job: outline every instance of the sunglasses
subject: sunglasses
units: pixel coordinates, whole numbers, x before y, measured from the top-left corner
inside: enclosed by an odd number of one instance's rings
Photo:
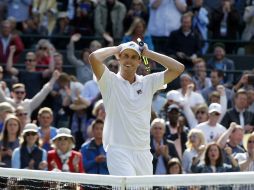
[[[29,114],[27,113],[19,113],[17,114],[15,115],[20,117],[23,116],[27,116]]]
[[[25,91],[14,91],[15,94],[25,94]]]
[[[249,140],[248,143],[250,143],[254,144],[254,139],[253,141]]]
[[[27,131],[26,136],[34,136],[38,134],[35,132],[28,132]]]
[[[118,65],[110,65],[107,67],[111,68],[118,69]]]
[[[56,138],[60,141],[65,140],[66,141],[69,139],[66,137],[58,137],[60,138]]]
[[[49,48],[45,47],[39,47],[39,50],[47,50]]]
[[[210,115],[215,116],[220,116],[220,113],[215,112],[211,112],[213,113],[210,113]]]
[[[25,62],[31,62],[35,61],[35,59],[25,59]]]

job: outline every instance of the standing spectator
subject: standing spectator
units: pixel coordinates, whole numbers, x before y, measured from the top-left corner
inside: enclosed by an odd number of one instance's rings
[[[29,17],[29,9],[32,4],[32,0],[27,0],[17,1],[13,0],[15,1],[8,1],[8,17],[6,18],[14,17],[17,23],[17,29],[20,31],[24,30],[23,29],[22,25],[24,21],[26,21]]]
[[[14,46],[10,46],[10,54],[9,54],[7,63],[6,67],[6,71],[13,75],[17,77],[18,82],[23,84],[28,87],[29,85],[29,87],[26,91],[27,95],[26,98],[31,98],[35,96],[41,89],[43,87],[44,79],[48,79],[50,77],[54,70],[54,62],[51,58],[51,62],[48,66],[48,69],[46,69],[42,72],[37,72],[36,69],[37,63],[36,56],[34,52],[28,52],[26,53],[25,62],[25,70],[20,70],[14,67],[13,66],[13,57],[15,53],[16,49],[16,47]]]
[[[209,109],[208,110],[209,116],[208,121],[199,124],[196,128],[201,130],[204,134],[205,138],[205,142],[208,143],[212,142],[216,142],[221,135],[226,131],[226,128],[220,124],[218,122],[220,117],[221,111],[221,105],[217,103],[213,103],[209,105]]]
[[[97,119],[93,121],[91,125],[92,129],[93,138],[89,141],[88,142],[83,144],[80,151],[81,151],[83,158],[83,163],[86,173],[95,174],[109,174],[109,173],[106,162],[106,153],[103,147],[102,140],[102,133],[104,124],[104,120]]]
[[[129,42],[129,41],[133,41],[137,42],[138,37],[139,38],[145,43],[146,43],[149,49],[154,50],[154,48],[151,36],[150,35],[146,33],[146,25],[145,21],[141,18],[134,18],[133,21],[130,26],[128,30],[123,38],[122,43]]]
[[[233,84],[234,80],[234,73],[226,73],[228,72],[232,72],[235,70],[235,66],[234,61],[226,57],[226,52],[224,44],[220,43],[216,43],[215,45],[214,43],[214,48],[213,57],[208,60],[207,63],[207,68],[210,69],[214,69],[221,70],[224,74],[223,81],[221,81],[224,85],[226,87],[231,88]]]
[[[227,128],[229,128],[231,122],[234,122],[241,126],[244,129],[245,133],[249,133],[253,132],[254,122],[254,115],[253,113],[248,111],[247,109],[248,105],[247,97],[247,93],[245,90],[241,89],[239,89],[236,93],[234,97],[234,106],[228,110],[227,111],[221,122],[221,124]]]
[[[106,0],[101,2],[96,6],[95,13],[95,21],[94,19],[95,25],[95,31],[97,36],[102,37],[106,40],[109,45],[113,45],[114,43],[114,39],[121,39],[123,35],[124,30],[123,23],[124,18],[126,14],[126,9],[125,5],[117,0]]]
[[[51,141],[57,134],[57,130],[56,128],[52,126],[53,118],[53,113],[51,109],[47,107],[44,107],[39,110],[37,118],[38,118],[39,124],[39,130],[38,132],[42,141],[42,142],[41,146],[47,151],[51,150]]]
[[[241,144],[242,144],[244,133],[244,131],[242,127],[233,122],[230,125],[230,126],[220,137],[217,142],[222,149],[223,149],[224,163],[230,164],[230,160],[228,156],[227,151],[231,151],[231,155],[232,155],[235,157],[236,154],[241,153],[245,153],[245,151]]]
[[[167,169],[167,165],[168,161],[172,158],[178,158],[178,155],[175,146],[173,142],[164,138],[164,135],[166,130],[165,121],[164,119],[157,118],[152,121],[151,126],[151,152],[153,155],[153,173],[158,175],[159,174],[167,174],[168,170]]]
[[[243,19],[245,23],[245,27],[241,37],[241,39],[245,41],[249,41],[253,39],[254,35],[254,3],[252,3],[252,4],[245,7],[244,16],[243,14]],[[253,54],[253,44],[250,43],[245,46],[245,50],[246,54]]]
[[[211,32],[212,32],[212,36],[210,36],[214,39],[232,40],[236,40],[238,35],[238,31],[240,24],[240,15],[237,9],[235,9],[233,5],[233,1],[229,0],[222,0],[221,2],[221,6],[217,9],[215,9],[211,12],[210,23],[209,27]],[[236,44],[231,43],[226,45],[226,52],[231,53],[235,51]]]
[[[185,173],[191,173],[191,164],[194,157],[202,157],[204,152],[206,143],[205,142],[205,138],[203,133],[201,130],[197,129],[193,128],[195,129],[191,129],[188,135],[188,140],[186,143],[187,148],[184,152],[183,154],[182,163],[183,169]]]
[[[169,51],[168,53],[174,56],[178,60],[184,64],[187,68],[191,68],[193,66],[192,61],[195,58],[197,58],[197,55],[201,54],[201,39],[198,35],[197,33],[192,30],[192,20],[193,14],[190,12],[186,12],[188,13],[183,14],[181,18],[181,24],[180,29],[175,30],[170,34],[169,39],[168,47]],[[187,46],[185,45],[188,44]]]
[[[132,0],[131,5],[127,12],[126,16],[124,20],[124,26],[125,30],[123,31],[126,31],[130,26],[133,22],[135,18],[140,18],[145,21],[145,26],[148,22],[149,14],[147,10],[147,8],[144,4],[143,0]]]
[[[15,47],[16,45],[16,51],[14,55],[13,62],[16,63],[19,61],[19,57],[22,52],[23,52],[24,48],[23,42],[22,41],[20,37],[16,34],[12,34],[11,31],[11,25],[10,21],[6,20],[1,23],[1,31],[0,38],[1,36],[0,45],[0,63],[5,64],[7,61],[9,54],[10,50],[10,46],[14,45]]]
[[[75,141],[72,135],[71,136],[71,131],[67,128],[62,128],[58,129],[57,134],[52,140],[54,150],[50,150],[48,153],[48,169],[49,171],[53,170],[56,171],[69,172],[84,173],[83,165],[82,160],[82,156],[79,152],[72,150],[75,146]]]
[[[23,106],[29,117],[30,117],[33,111],[39,106],[49,93],[52,89],[55,82],[58,78],[59,77],[59,73],[58,71],[54,71],[53,75],[48,83],[46,83],[40,91],[31,99],[25,99],[26,95],[25,85],[21,83],[14,84],[12,87],[12,93],[11,91],[12,97],[13,98],[6,97],[3,92],[1,88],[0,89],[0,102],[2,102],[6,101],[13,105],[15,108],[19,106],[19,105]]]
[[[45,170],[47,169],[47,151],[39,147],[39,139],[38,128],[35,124],[31,123],[28,123],[25,127],[22,133],[22,136],[23,140],[19,147],[14,150],[12,157],[12,168],[24,169]]]
[[[231,163],[230,165],[223,163],[223,158],[222,151],[218,144],[214,143],[212,143],[208,145],[205,151],[204,163],[201,162],[199,165],[200,159],[200,157],[196,157],[193,161],[192,163],[191,170],[194,173],[211,173],[230,172],[236,172],[240,170],[239,166],[237,162],[232,155],[229,155],[231,159]]]
[[[208,12],[204,6],[203,5],[203,0],[195,0],[193,1],[193,5],[191,8],[192,14],[193,12],[193,17],[192,26],[195,32],[196,31],[200,35],[201,39],[205,41],[208,39],[208,25],[209,23]],[[205,42],[203,46],[202,51],[201,53],[204,54],[207,52],[208,48],[208,44],[209,43]]]
[[[33,0],[32,11],[33,14],[39,16],[39,20],[40,24],[41,25],[46,28],[47,28],[48,35],[51,35],[56,23],[57,13],[57,1],[55,0],[42,0],[44,1],[38,0]]]
[[[196,90],[199,91],[200,91],[205,88],[211,87],[211,80],[208,76],[207,78],[207,72],[205,60],[201,58],[198,58],[193,60],[194,68],[193,66],[194,74],[192,78],[192,79],[195,85]]]
[[[74,53],[75,51],[74,43],[79,41],[82,35],[78,34],[78,33],[71,36],[70,41],[67,47],[67,58],[70,64],[74,65],[76,69],[76,75],[78,80],[83,84],[92,79],[92,73],[91,66],[89,63],[88,57],[90,53],[90,50],[88,49],[82,51],[80,59],[77,58]]]
[[[19,146],[19,137],[21,133],[21,127],[19,119],[15,116],[13,115],[9,115],[5,120],[3,132],[1,134],[1,144],[0,148],[1,154],[1,162],[2,162],[6,165],[4,166],[10,168],[12,167],[11,162],[12,158],[13,150]]]
[[[181,16],[186,10],[187,9],[186,0],[174,0],[176,1],[168,0],[151,0],[149,4],[149,12],[150,14],[148,24],[148,33],[153,37],[155,48],[156,51],[166,53],[166,46],[167,44],[165,39],[170,35],[172,31],[179,29],[180,25]],[[165,19],[168,22],[164,22]]]

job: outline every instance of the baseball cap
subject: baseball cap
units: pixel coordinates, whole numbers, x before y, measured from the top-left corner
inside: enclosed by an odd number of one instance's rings
[[[172,90],[170,91],[166,94],[167,100],[173,100],[175,102],[182,102],[184,100],[181,96],[180,92],[176,90]]]
[[[132,41],[126,43],[124,43],[120,46],[122,47],[120,53],[121,53],[125,50],[127,49],[131,49],[137,52],[140,57],[141,55],[141,51],[139,46],[136,42]]]
[[[180,109],[178,105],[176,104],[171,104],[168,108],[167,112],[170,112],[175,109],[179,111]]]
[[[209,113],[216,112],[220,113],[221,115],[221,105],[217,103],[213,103],[209,105],[208,111]]]

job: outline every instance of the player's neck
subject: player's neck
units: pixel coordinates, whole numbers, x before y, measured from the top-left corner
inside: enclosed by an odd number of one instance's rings
[[[135,72],[134,74],[130,73],[121,73],[121,75],[123,78],[124,79],[128,81],[129,81],[130,84],[134,83],[136,79],[135,78]]]

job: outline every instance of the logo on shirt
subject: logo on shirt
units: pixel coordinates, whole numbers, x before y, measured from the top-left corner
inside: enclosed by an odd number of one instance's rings
[[[138,90],[137,91],[138,96],[140,94],[142,94],[142,90],[140,89]]]

